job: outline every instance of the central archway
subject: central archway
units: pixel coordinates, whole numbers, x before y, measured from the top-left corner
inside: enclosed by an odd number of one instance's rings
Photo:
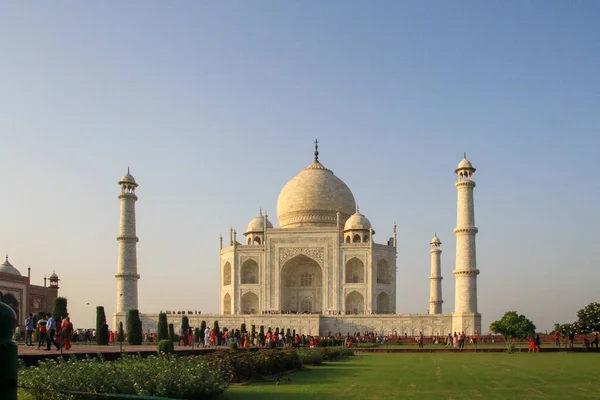
[[[301,254],[287,261],[282,267],[280,277],[280,310],[293,313],[300,312],[322,312],[322,299],[323,293],[322,289],[323,273],[319,264],[314,260],[306,256]]]

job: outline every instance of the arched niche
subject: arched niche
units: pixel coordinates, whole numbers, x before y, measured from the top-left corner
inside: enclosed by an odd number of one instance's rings
[[[356,291],[351,291],[346,297],[346,313],[351,314],[364,314],[364,298],[362,294]]]
[[[241,284],[255,284],[259,283],[259,270],[258,263],[252,259],[248,259],[242,263],[241,270]]]
[[[232,310],[231,297],[229,293],[226,293],[223,299],[223,314],[227,315],[231,315],[232,314]]]
[[[231,285],[232,281],[232,268],[230,263],[226,262],[224,265],[223,270],[223,284],[224,286]]]
[[[388,294],[384,292],[381,292],[377,297],[377,313],[382,314],[388,314],[390,311],[390,299]]]
[[[365,267],[364,269],[364,264],[359,258],[354,257],[347,261],[345,269],[345,283],[364,283],[364,278],[365,272],[364,274]]]
[[[300,254],[287,261],[282,267],[280,275],[280,309],[285,311],[294,312],[303,311],[301,302],[304,300],[304,308],[307,308],[308,301],[310,301],[311,312],[322,312],[322,295],[323,274],[321,266],[313,259],[307,256]]]
[[[259,301],[258,296],[252,292],[248,292],[241,296],[241,314],[256,314],[260,311],[258,309],[259,307]]]

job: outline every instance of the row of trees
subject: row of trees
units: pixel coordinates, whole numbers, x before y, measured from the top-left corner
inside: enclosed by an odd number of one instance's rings
[[[142,345],[142,325],[138,310],[133,309],[128,311],[127,318],[127,336],[126,338],[129,345]],[[96,327],[96,343],[99,345],[109,345],[109,328],[106,319],[105,311],[103,306],[97,306]],[[123,323],[119,322],[116,338],[116,342],[123,342],[125,338]]]
[[[531,337],[535,335],[536,327],[530,320],[523,315],[519,315],[516,311],[510,311],[505,313],[501,319],[493,322],[490,326],[490,330],[495,333],[503,335],[509,346],[516,339],[521,339]],[[577,312],[577,319],[574,323],[560,324],[556,323],[554,326],[554,331],[558,331],[561,335],[566,336],[574,334],[589,334],[600,330],[600,303],[593,302]]]

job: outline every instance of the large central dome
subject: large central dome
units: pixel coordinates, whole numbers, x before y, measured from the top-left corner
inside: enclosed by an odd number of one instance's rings
[[[340,212],[340,223],[343,228],[345,222],[356,210],[356,206],[354,196],[346,184],[318,161],[318,152],[315,150],[315,159],[313,163],[303,170],[285,185],[278,198],[277,209],[277,217],[281,228],[318,227],[337,227],[337,212]]]

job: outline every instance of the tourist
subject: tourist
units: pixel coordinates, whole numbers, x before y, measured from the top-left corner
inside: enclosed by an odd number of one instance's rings
[[[555,331],[554,335],[555,343],[557,347],[560,347],[560,333],[557,331]]]
[[[33,317],[32,313],[29,313],[28,318],[26,318],[25,322],[26,330],[25,345],[28,346],[33,346],[32,340],[33,328]]]
[[[204,334],[204,347],[209,347],[210,343],[210,339],[211,329],[208,327],[206,327]]]
[[[599,338],[600,334],[597,330],[594,334],[594,340],[593,344],[594,343],[596,348],[598,349],[599,347]]]
[[[539,334],[536,334],[535,341],[535,352],[540,352],[541,344],[541,342]]]
[[[47,331],[47,338],[46,340],[47,344],[47,348],[44,350],[48,351],[51,350],[51,345],[54,344],[58,351],[59,349],[60,351],[60,346],[55,340],[55,336],[57,328],[57,324],[55,319],[54,319],[50,313],[46,313],[47,319],[47,323],[46,327]]]
[[[71,347],[71,341],[73,334],[74,328],[73,330],[73,325],[70,321],[70,317],[67,316],[64,321],[63,320],[62,327],[60,333],[61,338],[61,342],[65,350],[69,350]]]
[[[42,319],[39,320],[37,324],[39,337],[37,349],[39,349],[46,344],[47,334],[47,317],[45,314]]]
[[[586,352],[588,351],[590,347],[590,343],[587,337],[587,335],[584,339],[584,348]]]
[[[533,353],[535,350],[535,341],[533,337],[531,337],[529,341],[529,348],[528,352],[531,353]]]

